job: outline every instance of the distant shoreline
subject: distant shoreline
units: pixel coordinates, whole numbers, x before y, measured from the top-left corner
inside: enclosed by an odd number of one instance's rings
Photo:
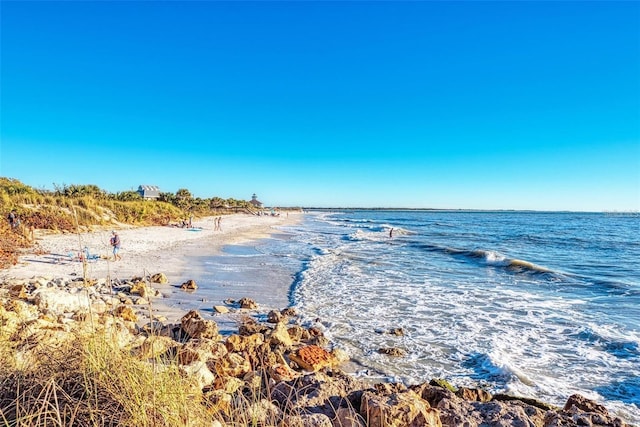
[[[547,213],[552,214],[599,214],[640,216],[640,211],[579,211],[561,210],[557,211],[549,210],[530,210],[508,209],[472,209],[426,208],[392,208],[376,207],[372,208],[356,207],[304,207],[304,211],[320,212],[327,211],[392,211],[405,212],[409,211],[422,212],[436,212],[459,213],[534,213],[543,214]]]

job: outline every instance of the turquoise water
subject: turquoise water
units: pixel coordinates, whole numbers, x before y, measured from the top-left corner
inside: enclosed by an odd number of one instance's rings
[[[310,212],[299,226],[282,228],[287,233],[252,247],[230,247],[224,256],[204,259],[204,286],[229,286],[277,308],[288,303],[297,307],[305,323],[320,326],[335,345],[345,350],[354,362],[350,368],[358,377],[415,384],[440,376],[459,386],[483,386],[494,392],[508,392],[562,405],[570,394],[579,393],[598,400],[627,421],[640,424],[640,216],[632,214],[420,211],[360,211]],[[381,347],[398,347],[407,351],[406,357],[394,358],[378,353]],[[261,288],[266,281],[279,284],[283,295],[261,295]],[[384,333],[393,328],[403,328],[404,337]]]

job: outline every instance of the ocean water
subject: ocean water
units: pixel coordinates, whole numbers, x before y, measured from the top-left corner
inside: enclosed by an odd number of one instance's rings
[[[579,393],[598,400],[627,421],[640,425],[640,216],[634,214],[414,211],[359,211],[311,212],[299,226],[284,228],[288,236],[255,247],[270,271],[276,265],[288,272],[280,276],[282,281],[292,274],[288,301],[300,311],[306,323],[320,325],[334,344],[347,352],[353,360],[353,374],[379,381],[400,381],[412,385],[441,377],[458,386],[483,386],[494,392],[506,392],[563,405],[570,394]],[[406,351],[405,357],[391,357],[377,352],[383,347],[397,347]],[[403,328],[403,337],[387,333],[393,328]]]
[[[435,378],[445,378],[457,386],[481,386],[493,391],[531,397],[562,406],[570,395],[577,392],[600,402],[628,422],[640,426],[640,214],[587,213],[489,212],[347,210],[308,213],[300,224],[281,228],[283,233],[249,246],[229,246],[223,255],[200,259],[199,295],[206,295],[207,289],[224,289],[257,299],[262,305],[277,308],[294,305],[306,324],[320,326],[335,346],[347,351],[353,362],[346,368],[355,375],[377,381],[399,381],[413,385]],[[378,349],[395,346],[406,351],[406,357],[393,357],[378,353]],[[283,291],[265,295],[263,285],[267,282]],[[387,333],[394,328],[403,328],[403,337]]]

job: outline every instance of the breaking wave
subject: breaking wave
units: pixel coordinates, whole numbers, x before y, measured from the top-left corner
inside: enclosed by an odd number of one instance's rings
[[[480,261],[482,265],[500,267],[510,272],[517,273],[540,274],[545,274],[566,275],[564,273],[547,268],[525,260],[514,258],[510,258],[496,251],[479,249],[473,250],[469,250],[447,247],[443,247],[435,245],[425,245],[423,244],[419,247],[431,252],[437,252],[454,256],[460,256],[476,261]]]

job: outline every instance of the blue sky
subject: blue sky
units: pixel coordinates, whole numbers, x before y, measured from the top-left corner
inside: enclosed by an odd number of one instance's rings
[[[111,192],[130,190],[141,184],[157,185],[170,193],[186,187],[196,196],[247,199],[255,192],[267,205],[569,210],[640,210],[640,2],[308,2],[0,2],[1,115],[0,175],[15,178],[35,187],[53,188],[54,184],[95,184]]]

